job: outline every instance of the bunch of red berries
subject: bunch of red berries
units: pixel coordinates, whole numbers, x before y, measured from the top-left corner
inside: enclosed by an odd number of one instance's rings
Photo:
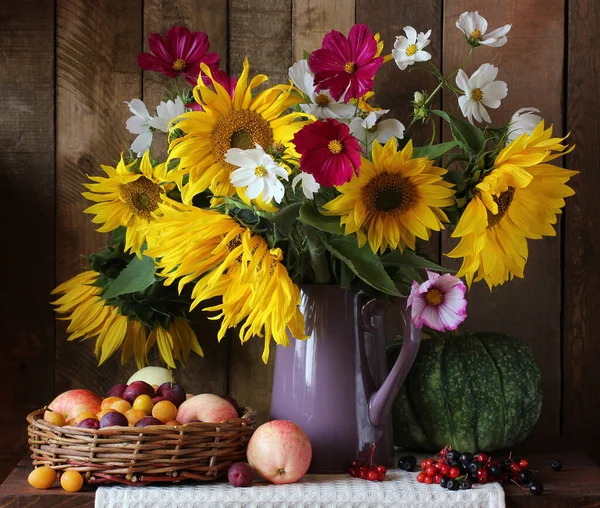
[[[533,478],[533,474],[529,467],[528,461],[524,459],[518,460],[512,458],[512,454],[505,461],[494,461],[484,453],[474,455],[468,452],[461,453],[446,446],[440,453],[433,458],[423,460],[421,464],[422,472],[417,475],[417,482],[431,484],[435,483],[451,491],[471,489],[473,483],[484,484],[491,482],[511,482],[529,490],[534,495],[541,495],[543,491],[543,483]]]
[[[349,474],[353,477],[371,481],[384,481],[387,470],[388,469],[384,466],[374,464],[375,443],[373,443],[367,452],[365,458],[360,458],[353,461],[351,466],[349,469]]]

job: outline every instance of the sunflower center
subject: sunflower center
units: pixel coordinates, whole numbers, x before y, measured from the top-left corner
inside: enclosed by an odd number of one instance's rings
[[[427,292],[425,296],[427,303],[431,305],[436,306],[440,305],[443,301],[443,295],[442,291],[436,288],[432,288],[427,291]]]
[[[398,174],[386,173],[382,173],[377,176],[367,185],[363,188],[363,198],[368,209],[372,212],[380,214],[390,214],[407,210],[413,203],[415,199],[415,188],[408,178],[403,178]]]
[[[231,172],[238,167],[228,163],[224,160],[226,152],[231,148],[250,149],[254,148],[257,143],[266,150],[274,143],[273,132],[267,120],[257,113],[247,110],[231,111],[231,112],[218,120],[211,134],[211,138],[212,150],[216,158],[221,161]]]
[[[160,186],[156,184],[144,176],[142,176],[134,181],[121,186],[120,195],[123,200],[132,212],[149,220],[153,219],[151,213],[158,208],[158,204],[160,199],[160,195],[163,191]]]
[[[329,103],[329,97],[325,94],[321,93],[316,96],[315,101],[318,106],[323,107],[328,105]]]
[[[410,44],[406,49],[406,54],[407,56],[411,56],[415,54],[418,50],[416,44]]]
[[[482,40],[482,33],[479,29],[475,29],[471,32],[470,37],[471,39],[479,41]]]
[[[356,63],[352,62],[347,62],[344,67],[345,72],[352,74],[356,71],[357,67]]]
[[[260,178],[264,177],[267,173],[266,169],[262,165],[258,165],[255,169],[255,175]]]
[[[515,191],[515,187],[507,187],[509,188],[498,196],[494,196],[493,198],[496,203],[498,207],[498,213],[494,215],[487,209],[488,221],[488,228],[493,227],[498,224],[507,212],[511,204],[514,197]]]
[[[342,143],[338,140],[335,139],[328,142],[328,148],[331,153],[336,155],[342,152],[343,148],[343,147]]]
[[[184,60],[180,59],[176,59],[174,63],[173,64],[173,70],[180,72],[184,70],[186,66],[186,62]]]
[[[471,95],[471,99],[475,102],[479,102],[481,101],[483,97],[483,93],[481,89],[480,88],[476,88],[472,90]]]

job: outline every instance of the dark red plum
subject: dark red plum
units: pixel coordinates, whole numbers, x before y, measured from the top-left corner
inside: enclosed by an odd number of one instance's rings
[[[107,413],[102,417],[100,421],[99,428],[102,428],[114,426],[123,426],[128,427],[129,423],[127,419],[124,415],[116,411],[112,411]]]
[[[156,392],[156,395],[170,401],[178,408],[186,399],[186,393],[184,389],[179,385],[166,382],[161,385]]]
[[[123,383],[115,385],[106,393],[105,398],[112,397],[116,397],[123,398],[124,393],[127,388],[127,384]]]
[[[228,471],[228,479],[231,484],[235,487],[247,487],[252,486],[254,479],[255,474],[253,469],[249,464],[242,462],[232,464]]]
[[[87,418],[83,420],[78,424],[78,427],[91,429],[95,429],[96,430],[100,428],[100,423],[97,419],[93,418]]]
[[[135,427],[143,427],[155,425],[163,425],[163,422],[153,417],[145,417],[141,419],[135,424]]]

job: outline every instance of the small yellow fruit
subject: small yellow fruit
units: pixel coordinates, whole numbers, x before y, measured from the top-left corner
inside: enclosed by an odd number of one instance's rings
[[[62,487],[65,491],[70,492],[75,492],[79,491],[82,487],[84,482],[83,477],[78,471],[72,470],[65,470],[61,476],[60,481]]]
[[[72,424],[76,426],[80,424],[79,423],[85,419],[90,418],[97,419],[96,414],[92,412],[88,411],[81,413],[77,415]]]
[[[101,403],[101,410],[109,409],[113,403],[123,400],[125,400],[119,397],[106,397]]]
[[[167,400],[157,402],[154,406],[152,410],[152,416],[164,423],[172,420],[176,419],[177,413],[177,407],[171,402]]]
[[[119,400],[112,403],[109,409],[113,409],[123,414],[128,411],[132,408],[130,403],[128,401],[124,400]]]
[[[145,412],[140,410],[130,409],[124,413],[124,415],[127,419],[129,423],[129,425],[133,426],[141,419],[147,416]]]
[[[43,466],[35,469],[29,474],[28,479],[28,483],[35,488],[40,489],[47,489],[51,487],[56,480],[56,473],[51,467],[47,466]]]
[[[152,413],[153,403],[151,398],[148,395],[144,394],[137,397],[134,401],[133,405],[133,409],[136,410],[144,411],[146,415],[150,415]]]
[[[182,424],[176,420],[172,420],[165,423],[163,424],[166,426],[179,426]]]
[[[61,414],[54,411],[47,410],[44,414],[44,420],[51,424],[62,427],[66,425],[66,423],[65,419]]]

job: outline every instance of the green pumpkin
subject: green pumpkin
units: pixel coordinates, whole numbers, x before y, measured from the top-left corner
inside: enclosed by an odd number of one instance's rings
[[[423,341],[414,364],[393,406],[394,443],[398,446],[437,452],[447,444],[460,451],[479,452],[511,448],[528,436],[538,419],[542,402],[540,371],[530,350],[520,341],[507,335],[487,333],[472,333],[461,336],[444,336]],[[392,363],[400,350],[398,345],[389,347],[389,358]]]

